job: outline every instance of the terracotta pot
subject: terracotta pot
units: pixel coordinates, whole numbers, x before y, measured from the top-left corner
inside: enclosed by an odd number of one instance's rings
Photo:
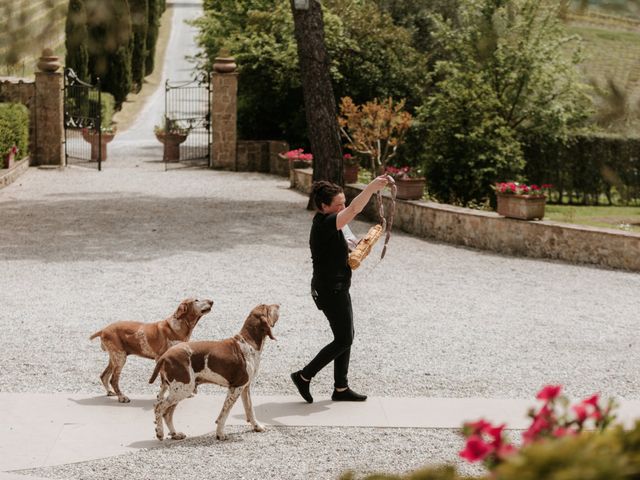
[[[91,161],[98,161],[99,155],[101,156],[101,161],[105,161],[107,158],[107,144],[113,140],[115,136],[115,132],[109,133],[103,132],[99,135],[97,131],[85,129],[82,129],[82,135],[84,140],[91,144]]]
[[[343,170],[344,184],[350,184],[357,183],[359,170],[359,165],[344,165]]]
[[[15,163],[15,153],[11,152],[5,155],[3,168],[9,169],[13,168],[13,167]]]
[[[397,198],[407,200],[418,200],[423,198],[426,182],[426,178],[408,178],[406,179],[399,179],[395,180],[397,188]]]
[[[174,133],[176,132],[164,133],[156,133],[156,138],[164,145],[163,158],[163,162],[179,162],[180,158],[180,144],[187,140],[188,134],[186,133]]]
[[[544,211],[547,198],[543,195],[522,195],[497,193],[497,213],[505,217],[525,220],[540,219],[544,218]]]

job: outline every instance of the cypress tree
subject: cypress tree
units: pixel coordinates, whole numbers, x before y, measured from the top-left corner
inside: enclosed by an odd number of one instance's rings
[[[142,86],[146,70],[147,44],[146,46],[148,25],[148,0],[130,0],[131,17],[133,36],[133,43],[131,65],[132,80],[135,91],[139,91]]]
[[[66,67],[73,69],[79,78],[84,81],[89,81],[89,55],[87,46],[88,42],[87,19],[87,13],[83,0],[70,0],[69,2],[65,30],[65,40],[66,54],[65,63]]]
[[[118,107],[125,99],[132,87],[131,68],[131,56],[132,28],[128,0],[87,0],[87,11],[89,22],[89,68],[93,77],[100,77],[103,90],[112,94]]]
[[[147,54],[145,58],[145,75],[150,74],[154,68],[154,61],[156,45],[159,28],[159,20],[161,13],[161,9],[160,0],[148,0],[148,17],[146,41],[146,48]]]

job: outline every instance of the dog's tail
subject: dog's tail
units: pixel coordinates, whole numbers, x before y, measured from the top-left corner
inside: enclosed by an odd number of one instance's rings
[[[150,379],[149,378],[149,383],[152,384],[154,383],[158,375],[164,361],[161,357],[157,362],[154,370]]]
[[[102,330],[100,330],[89,337],[89,340],[93,340],[95,338],[101,335],[102,334]]]

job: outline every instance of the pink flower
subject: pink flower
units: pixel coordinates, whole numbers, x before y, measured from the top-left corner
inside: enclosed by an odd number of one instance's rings
[[[536,396],[537,399],[540,400],[550,401],[558,397],[561,391],[562,387],[561,385],[548,385],[541,389]]]
[[[589,405],[596,409],[598,408],[599,394],[595,394],[583,400],[581,403],[585,405]]]
[[[314,156],[310,153],[304,153],[304,149],[300,148],[299,149],[295,149],[284,153],[284,156],[291,160],[300,160],[308,162],[311,162]]]
[[[467,440],[465,447],[465,449],[459,452],[459,456],[471,462],[483,461],[487,456],[491,454],[493,450],[491,446],[482,440],[482,438],[478,435],[472,435]]]
[[[581,424],[588,418],[587,407],[583,404],[580,404],[572,406],[572,409],[576,415],[576,417],[577,421]]]
[[[477,420],[479,421],[465,423],[464,426],[465,430],[469,430],[471,435],[479,435],[484,433],[493,426],[488,422],[483,419]]]

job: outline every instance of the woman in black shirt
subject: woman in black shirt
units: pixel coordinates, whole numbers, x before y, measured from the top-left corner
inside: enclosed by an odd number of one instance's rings
[[[313,298],[318,308],[323,311],[328,320],[334,336],[333,341],[320,350],[313,360],[301,370],[291,374],[292,379],[302,397],[309,403],[314,402],[310,392],[310,380],[330,362],[334,361],[334,389],[332,401],[364,401],[367,397],[351,390],[348,385],[347,377],[349,364],[350,350],[354,335],[352,306],[349,291],[351,276],[351,270],[347,263],[349,250],[342,229],[362,211],[373,194],[384,188],[388,182],[388,178],[384,175],[376,178],[346,207],[345,196],[341,187],[330,182],[320,181],[313,184],[312,196],[318,211],[314,217],[310,234],[310,244],[313,267],[313,275],[311,285]]]

